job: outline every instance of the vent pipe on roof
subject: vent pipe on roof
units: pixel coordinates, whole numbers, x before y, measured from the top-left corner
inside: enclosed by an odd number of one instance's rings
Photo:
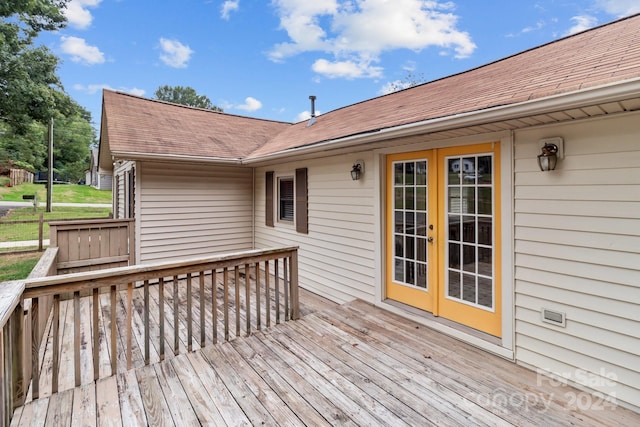
[[[316,96],[312,95],[308,97],[310,98],[311,104],[311,118],[310,118],[308,123],[307,126],[308,127],[314,124],[316,120],[315,117],[316,117],[315,108],[315,104]]]

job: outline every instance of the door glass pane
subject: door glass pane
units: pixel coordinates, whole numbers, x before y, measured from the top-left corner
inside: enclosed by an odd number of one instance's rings
[[[403,187],[399,187],[394,189],[395,205],[398,209],[403,209],[404,205],[404,191]]]
[[[474,216],[463,216],[463,224],[462,228],[463,240],[464,242],[475,243],[476,239],[476,235],[475,218]]]
[[[403,282],[404,280],[404,263],[403,259],[395,258],[394,263],[394,271],[395,269],[394,279],[399,282]]]
[[[492,215],[492,187],[478,187],[478,214],[485,215]]]
[[[458,299],[461,297],[461,286],[460,273],[456,272],[449,272],[448,278],[447,289],[447,296]]]
[[[460,183],[460,158],[452,158],[447,161],[448,168],[447,172],[448,178],[448,185],[455,185]]]
[[[413,212],[405,212],[405,223],[406,227],[405,229],[405,233],[411,235],[415,234],[415,213]]]
[[[478,165],[478,184],[492,184],[493,179],[492,156],[486,155],[484,156],[479,156],[477,161]]]
[[[427,202],[427,191],[426,187],[417,187],[416,190],[416,210],[421,211],[422,211],[426,210]]]
[[[492,280],[488,278],[478,277],[478,304],[487,307],[493,307],[493,290],[492,292],[493,287]]]
[[[426,263],[427,259],[427,240],[424,238],[420,238],[416,239],[416,259],[421,262]]]
[[[427,263],[429,246],[426,237],[428,233],[428,218],[427,214],[428,204],[428,168],[427,159],[398,162],[394,163],[393,214],[395,223],[393,228],[394,254],[394,281],[403,285],[424,289],[428,289],[428,268]]]
[[[417,212],[416,215],[416,234],[422,236],[426,236],[427,234],[427,225],[426,221],[427,217],[425,212]]]
[[[398,163],[394,164],[394,184],[397,185],[403,185],[404,181],[403,180],[403,175],[404,167],[403,163]]]
[[[425,161],[420,161],[416,162],[416,185],[427,185],[427,162]]]
[[[404,233],[404,215],[402,211],[396,211],[394,214],[394,227],[395,233]]]
[[[472,245],[463,245],[463,270],[469,272],[476,273],[476,247]]]
[[[456,300],[485,309],[494,309],[493,252],[493,191],[493,157],[490,153],[481,155],[452,157],[445,159],[448,169],[445,177],[446,205],[447,246],[448,254],[446,258],[447,290],[447,298]]]
[[[405,209],[409,210],[413,210],[415,205],[415,195],[414,197],[415,188],[413,187],[406,187],[405,190]]]
[[[450,269],[454,269],[459,270],[460,268],[460,259],[461,259],[460,255],[461,245],[456,243],[449,243],[449,254],[448,252],[449,257],[448,261]]]
[[[460,196],[460,187],[450,187],[448,193],[448,212],[453,213],[460,213],[462,212]]]
[[[468,274],[463,274],[462,299],[468,302],[472,303],[476,303],[476,276]]]
[[[478,220],[478,243],[482,245],[486,245],[491,246],[493,239],[493,233],[492,218],[487,218],[479,217]]]
[[[405,185],[409,186],[413,186],[415,183],[415,163],[413,162],[406,162],[405,165]]]

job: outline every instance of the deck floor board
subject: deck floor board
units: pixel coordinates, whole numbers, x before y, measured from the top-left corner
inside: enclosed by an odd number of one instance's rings
[[[235,312],[229,318],[231,340],[225,343],[222,304],[217,307],[218,344],[214,344],[214,326],[211,275],[204,282],[204,325],[200,316],[200,277],[193,277],[192,332],[192,352],[188,352],[186,300],[186,288],[180,283],[178,325],[174,324],[172,281],[165,284],[164,361],[160,358],[158,285],[149,286],[150,365],[144,363],[144,287],[133,289],[132,370],[126,370],[126,290],[119,292],[116,310],[118,352],[110,355],[111,323],[110,294],[99,295],[100,375],[111,374],[111,356],[119,360],[116,375],[93,381],[92,325],[93,307],[91,296],[81,299],[82,386],[74,388],[73,337],[73,300],[60,302],[61,355],[60,392],[51,396],[49,374],[52,364],[52,340],[49,335],[42,347],[41,398],[31,402],[30,392],[26,404],[15,411],[11,426],[52,425],[151,425],[155,426],[196,425],[341,425],[426,425],[468,426],[587,425],[591,426],[640,425],[640,414],[618,407],[586,410],[570,407],[568,392],[581,393],[570,387],[539,380],[537,373],[359,300],[339,305],[301,289],[301,320],[294,321],[275,324],[275,291],[269,293],[272,327],[266,328],[266,294],[262,292],[259,332],[255,306],[251,307],[252,334],[246,335],[244,276],[240,276],[241,334],[237,337]],[[236,306],[234,274],[229,274],[230,305]],[[216,277],[215,295],[222,298],[222,274]],[[179,353],[173,352],[175,327],[180,331]],[[200,348],[201,326],[205,326],[205,346]]]

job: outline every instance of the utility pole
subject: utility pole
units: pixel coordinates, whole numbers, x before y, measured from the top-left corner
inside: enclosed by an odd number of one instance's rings
[[[50,120],[48,136],[48,161],[47,184],[47,191],[46,212],[52,212],[52,203],[53,181],[53,128],[54,122],[52,117]]]

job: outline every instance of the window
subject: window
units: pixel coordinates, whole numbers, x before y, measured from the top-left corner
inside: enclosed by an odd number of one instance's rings
[[[300,168],[295,170],[295,177],[286,175],[276,178],[274,171],[267,171],[265,174],[265,225],[269,227],[275,227],[274,220],[277,216],[279,222],[287,222],[295,225],[296,232],[308,234],[308,197],[307,168]],[[276,199],[277,201],[277,214],[276,213]]]
[[[294,181],[293,177],[283,177],[278,179],[278,197],[279,203],[278,216],[279,220],[294,222]]]

